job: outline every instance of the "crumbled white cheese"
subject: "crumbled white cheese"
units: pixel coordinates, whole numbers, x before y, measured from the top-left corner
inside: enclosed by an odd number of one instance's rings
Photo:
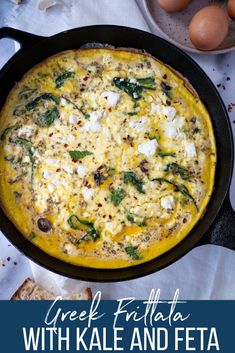
[[[122,230],[123,227],[124,226],[117,221],[110,221],[112,222],[107,222],[105,226],[106,231],[110,232],[113,236],[114,235],[118,233]]]
[[[34,131],[34,127],[31,125],[26,125],[24,126],[19,129],[18,130],[18,136],[20,137],[24,137],[28,138],[31,137]]]
[[[94,194],[94,189],[90,188],[90,189],[85,187],[83,188],[82,189],[82,194],[85,200],[88,201],[91,199],[92,199],[92,198]]]
[[[68,141],[70,142],[74,142],[75,140],[75,139],[74,135],[70,134],[67,136]]]
[[[129,81],[129,82],[134,84],[138,84],[138,82],[135,78],[131,78]]]
[[[68,242],[63,245],[63,249],[66,253],[68,255],[72,255],[76,254],[76,249],[75,245],[72,244]]]
[[[60,184],[60,182],[57,178],[53,178],[52,182],[57,188]]]
[[[72,174],[74,170],[72,169],[74,168],[70,166],[65,164],[63,167],[63,170],[70,174]]]
[[[111,137],[111,133],[108,127],[104,127],[103,130],[106,136],[106,137],[110,138]]]
[[[60,102],[62,107],[64,107],[68,104],[66,100],[67,99],[61,98]]]
[[[185,150],[187,157],[191,159],[192,158],[196,157],[197,153],[196,155],[196,150],[194,142],[189,141],[185,141],[184,146],[185,144]]]
[[[131,121],[129,122],[129,126],[134,129],[138,130],[142,132],[145,132],[146,130],[145,124],[147,119],[146,117],[142,117],[140,120],[136,121]]]
[[[104,113],[103,110],[99,111],[99,110],[95,111],[94,111],[91,113],[89,121],[86,122],[84,126],[84,129],[85,131],[96,132],[100,131],[101,127],[99,121],[103,116]]]
[[[155,153],[158,146],[158,142],[154,139],[141,143],[138,147],[138,152],[142,153],[143,154],[148,157],[150,157],[154,156]]]
[[[163,124],[163,126],[166,137],[171,138],[175,138],[177,135],[177,131],[176,127],[170,122],[166,121]]]
[[[52,184],[48,184],[48,186],[47,187],[50,193],[53,193],[55,189],[55,186]]]
[[[29,156],[25,156],[22,161],[24,163],[30,163],[30,157]]]
[[[120,94],[116,92],[110,91],[106,91],[101,94],[102,99],[106,102],[107,106],[111,107],[115,107],[118,102],[120,98]]]
[[[151,113],[154,114],[156,113],[157,114],[166,116],[169,120],[173,120],[176,114],[176,109],[173,107],[168,106],[160,105],[153,103],[151,105]]]
[[[172,122],[175,127],[179,129],[181,129],[183,127],[184,123],[184,117],[180,116],[176,116]]]
[[[185,136],[185,134],[180,131],[184,124],[184,117],[180,116],[178,116],[173,119],[174,120],[168,121],[170,120],[164,121],[163,126],[166,137],[171,138],[178,138],[183,139]]]
[[[57,166],[58,164],[58,160],[54,158],[49,158],[45,160],[45,163],[50,166]]]
[[[75,115],[71,115],[69,118],[69,122],[72,126],[72,124],[76,124],[78,121],[78,117]]]
[[[43,171],[43,175],[44,179],[48,180],[52,178],[53,174],[52,171],[44,169],[46,170]]]
[[[174,209],[175,205],[174,197],[171,195],[163,197],[161,199],[161,205],[164,209],[169,210],[170,210]]]
[[[77,174],[81,177],[82,177],[87,173],[88,169],[86,166],[80,165],[77,167]]]

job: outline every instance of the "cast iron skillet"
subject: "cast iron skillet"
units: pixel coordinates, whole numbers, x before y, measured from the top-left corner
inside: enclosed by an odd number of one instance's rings
[[[49,256],[24,238],[0,209],[0,228],[5,235],[17,248],[34,261],[50,270],[69,277],[90,281],[104,281],[108,282],[126,280],[135,278],[152,273],[161,269],[172,263],[184,255],[197,244],[208,243],[223,245],[230,248],[235,249],[235,217],[229,199],[228,192],[231,179],[233,164],[233,143],[229,119],[225,108],[217,91],[211,81],[195,62],[181,50],[168,42],[154,35],[135,29],[116,26],[101,25],[84,27],[63,32],[51,37],[41,37],[10,28],[0,28],[0,38],[13,38],[21,44],[21,48],[2,69],[0,73],[0,107],[2,106],[9,92],[16,82],[33,66],[48,57],[63,50],[78,48],[87,43],[95,42],[109,44],[118,47],[127,47],[141,49],[146,51],[178,71],[189,80],[206,106],[212,118],[217,145],[218,159],[214,191],[206,212],[204,216],[185,239],[172,249],[159,257],[146,263],[125,269],[105,270],[78,267]]]

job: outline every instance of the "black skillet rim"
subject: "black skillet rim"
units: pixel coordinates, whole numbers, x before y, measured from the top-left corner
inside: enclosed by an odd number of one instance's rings
[[[31,47],[35,47],[43,41],[56,39],[73,32],[101,29],[129,31],[137,34],[141,34],[152,39],[153,43],[157,41],[166,45],[178,54],[191,65],[193,69],[199,72],[209,84],[214,97],[216,97],[218,106],[219,104],[228,129],[228,140],[230,151],[229,169],[227,173],[227,180],[223,190],[221,199],[212,215],[209,220],[207,214],[211,203],[215,196],[216,192],[214,191],[202,221],[200,221],[186,237],[180,243],[170,250],[157,258],[142,264],[130,267],[117,269],[97,269],[75,266],[53,257],[45,253],[37,247],[24,238],[21,234],[7,218],[1,210],[1,214],[6,218],[7,226],[1,226],[3,233],[10,241],[15,246],[34,262],[51,271],[67,277],[94,282],[115,282],[133,279],[150,274],[164,268],[179,259],[192,249],[195,244],[199,241],[215,219],[222,205],[228,191],[231,180],[233,168],[233,144],[232,133],[228,115],[224,104],[212,81],[193,59],[183,51],[167,41],[150,33],[136,29],[122,26],[104,25],[97,25],[82,27],[59,33],[51,37],[42,37]],[[27,49],[20,51],[9,60],[0,73],[0,78],[4,77],[5,70],[12,66],[19,57],[27,51]],[[208,220],[204,226],[205,230],[201,231],[199,235],[195,234],[198,227],[203,220],[204,224],[206,219]],[[13,229],[14,235],[11,234]],[[213,127],[214,125],[212,116],[212,118]]]

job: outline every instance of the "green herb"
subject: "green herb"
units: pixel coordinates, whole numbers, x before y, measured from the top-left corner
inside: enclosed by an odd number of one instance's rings
[[[176,154],[175,153],[165,152],[160,151],[158,152],[157,152],[156,156],[158,156],[162,158],[170,156],[168,157],[176,157]]]
[[[113,191],[112,191],[110,195],[110,199],[112,203],[116,206],[118,206],[126,196],[127,195],[125,190],[123,189],[118,189]]]
[[[135,111],[131,112],[123,112],[124,115],[134,116],[138,114],[138,112],[133,112]]]
[[[195,206],[198,212],[198,210],[199,210],[195,200],[191,194],[190,195],[189,191],[185,185],[181,184],[177,184],[165,178],[154,178],[156,179],[152,179],[152,181],[155,181],[163,183],[167,183],[175,187],[176,191],[178,191],[187,198],[191,200]]]
[[[10,126],[5,129],[2,133],[0,137],[0,140],[3,140],[1,141],[5,140],[5,139],[7,136],[8,135],[13,131],[14,131],[20,128],[22,126],[18,124],[16,124],[11,126]]]
[[[156,136],[149,136],[149,138],[148,136],[149,140],[155,140],[153,139],[158,140],[158,137]]]
[[[54,103],[59,104],[59,98],[53,94],[51,93],[45,93],[37,97],[33,100],[28,103],[27,103],[25,107],[27,111],[29,111],[35,108],[40,103],[38,102],[50,100],[56,102]]]
[[[82,107],[78,107],[75,103],[65,96],[63,94],[62,97],[63,98],[69,103],[76,109],[80,112],[82,113],[86,120],[87,119],[91,116],[84,110],[83,105]]]
[[[37,89],[33,89],[27,86],[25,86],[19,93],[18,97],[20,98],[18,99],[25,99],[25,100],[29,98],[34,93],[38,90]]]
[[[168,163],[163,171],[170,172],[174,175],[179,174],[182,179],[185,180],[189,179],[190,177],[190,172],[186,169],[182,167],[177,163]]]
[[[137,83],[139,82],[134,83],[129,81],[131,80],[128,79],[119,77],[115,77],[113,80],[113,84],[117,87],[122,90],[134,99],[139,99],[141,96],[142,90],[143,90],[141,86]]]
[[[143,221],[137,225],[140,227],[146,227],[147,225],[146,221],[145,220]]]
[[[62,87],[67,79],[72,78],[75,76],[75,72],[71,71],[66,71],[64,72],[57,77],[55,81],[56,85],[56,89],[58,89]]]
[[[92,153],[86,150],[82,151],[75,150],[73,151],[69,151],[69,153],[71,157],[74,161],[77,161],[84,158],[85,157],[89,155],[92,155]]]
[[[20,145],[25,148],[28,153],[30,160],[33,163],[34,162],[33,157],[33,149],[31,141],[29,141],[29,140],[18,137],[17,138],[14,142]]]
[[[136,218],[138,218],[138,216],[132,213],[129,213],[126,217],[129,222],[133,224],[137,224],[140,227],[146,227],[147,225],[144,219],[142,222],[138,223]]]
[[[127,246],[129,247],[125,247],[125,250],[128,255],[134,260],[140,260],[142,258],[138,253],[137,251],[138,247],[139,246]]]
[[[128,214],[126,217],[129,222],[133,224],[135,223],[135,218],[133,214]]]
[[[124,181],[125,184],[132,184],[136,189],[139,193],[145,194],[145,192],[143,188],[143,184],[142,180],[139,179],[134,172],[128,171],[130,172],[125,172],[123,173]]]
[[[155,87],[155,79],[152,77],[137,79],[133,82],[127,78],[115,77],[113,80],[113,84],[117,87],[122,90],[134,99],[136,100],[140,98],[142,93],[143,89],[154,89]]]
[[[156,87],[155,82],[155,78],[153,77],[145,77],[147,78],[142,78],[136,79],[136,80],[141,87],[147,89],[155,89]]]
[[[48,110],[37,118],[36,123],[38,125],[42,127],[46,127],[52,125],[57,118],[59,118],[59,111],[57,107],[56,106],[49,110]]]
[[[94,241],[96,241],[100,236],[100,235],[94,227],[94,223],[84,220],[79,219],[76,215],[71,215],[67,221],[71,228],[75,230],[81,230],[80,226],[79,226],[80,224],[83,225],[87,226],[90,230],[81,237],[75,242],[79,245],[82,241],[87,240],[90,238]]]

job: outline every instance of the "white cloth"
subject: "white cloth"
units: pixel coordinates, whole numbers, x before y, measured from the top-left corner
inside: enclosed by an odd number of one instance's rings
[[[47,288],[59,294],[64,294],[68,292],[75,292],[85,286],[90,286],[93,291],[101,290],[105,299],[114,299],[126,296],[133,296],[139,299],[148,297],[151,288],[161,288],[161,297],[165,299],[172,298],[176,289],[180,288],[180,298],[189,299],[235,299],[235,281],[234,277],[235,259],[235,252],[230,250],[214,246],[202,246],[188,253],[185,257],[174,264],[159,272],[142,278],[126,282],[102,284],[98,283],[89,283],[68,279],[50,272],[31,262],[32,270],[35,280]],[[0,25],[6,25],[40,35],[51,35],[70,28],[96,24],[112,24],[128,26],[150,31],[135,1],[131,0],[64,0],[58,5],[45,12],[37,11],[37,1],[25,0],[23,5],[17,6],[10,5],[9,0],[3,0],[3,5],[1,11]],[[202,59],[198,56],[194,56],[211,75],[215,82],[224,74],[223,69],[217,58],[207,55]],[[217,64],[221,66],[216,75],[213,69]]]

